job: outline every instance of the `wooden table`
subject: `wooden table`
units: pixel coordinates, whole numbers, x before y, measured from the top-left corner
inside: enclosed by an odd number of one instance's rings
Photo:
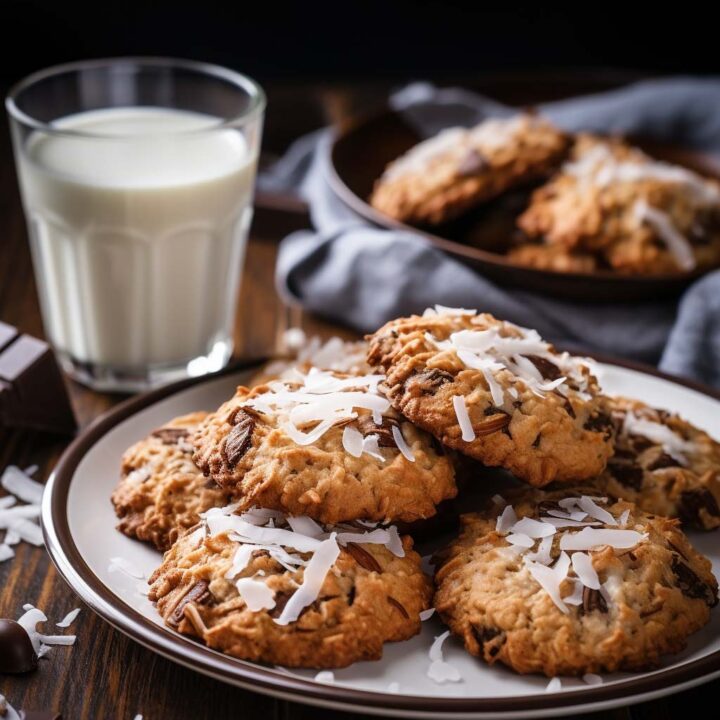
[[[359,717],[277,700],[221,684],[164,659],[134,643],[85,608],[72,628],[79,638],[73,648],[55,648],[37,672],[24,676],[0,676],[0,690],[17,709],[54,709],[62,712],[65,720],[130,720],[140,712],[146,720],[171,720],[223,718],[255,718],[289,720]],[[237,355],[257,357],[271,353],[290,314],[274,293],[273,274],[278,240],[291,230],[309,225],[307,216],[296,207],[296,211],[259,209],[253,226],[245,267],[236,328]],[[18,195],[7,130],[0,121],[0,319],[38,337],[43,334],[21,207]],[[21,544],[14,559],[0,565],[0,617],[19,617],[25,602],[42,608],[51,619],[58,619],[82,604],[59,576],[44,549]],[[367,98],[379,98],[379,88],[318,88],[302,91],[294,87],[270,90],[270,108],[293,107],[293,113],[271,112],[268,121],[269,148],[280,151],[294,135],[284,118],[291,117],[296,134],[328,120],[342,121],[359,106],[367,107]],[[46,480],[68,440],[35,433],[0,429],[0,471],[8,464],[40,466],[39,478]],[[682,694],[636,706],[598,713],[592,717],[641,720],[678,717],[692,706],[712,707],[720,685],[717,681]],[[70,381],[68,385],[78,419],[82,427],[124,398],[120,395],[98,394]],[[513,82],[508,86],[489,86],[490,91],[510,99],[529,98],[530,102],[559,92],[557,83],[533,84],[534,97],[528,94],[526,80],[524,95]],[[353,336],[350,332],[296,311],[291,318],[311,334]],[[617,79],[604,77],[594,88],[617,84]],[[566,94],[579,88],[565,81]]]

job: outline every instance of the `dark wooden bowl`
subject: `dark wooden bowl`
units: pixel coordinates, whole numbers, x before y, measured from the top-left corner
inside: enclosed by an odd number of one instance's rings
[[[553,296],[585,302],[636,301],[675,296],[708,270],[646,276],[629,276],[605,270],[588,273],[568,273],[530,268],[513,263],[498,250],[507,245],[508,234],[514,231],[514,219],[526,202],[531,189],[511,193],[500,199],[434,231],[417,228],[395,220],[372,208],[367,201],[374,185],[388,163],[406,151],[421,139],[400,113],[386,111],[368,119],[360,120],[340,130],[330,148],[330,185],[341,200],[362,217],[380,227],[410,231],[422,235],[436,247],[468,265],[499,285],[517,287]],[[654,157],[679,164],[709,176],[720,177],[720,159],[679,147],[648,142],[641,138],[632,138],[634,142]]]

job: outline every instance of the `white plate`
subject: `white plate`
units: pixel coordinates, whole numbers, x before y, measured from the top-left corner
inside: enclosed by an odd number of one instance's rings
[[[518,675],[502,667],[491,668],[467,654],[456,639],[445,642],[445,658],[461,671],[462,683],[436,684],[427,677],[429,645],[445,629],[436,617],[424,623],[421,635],[409,641],[387,645],[381,662],[362,662],[335,672],[334,684],[314,682],[314,672],[280,670],[223,656],[167,628],[140,589],[145,583],[111,567],[111,557],[123,557],[148,577],[160,561],[160,553],[115,531],[116,519],[109,498],[117,479],[121,453],[129,446],[172,417],[201,409],[212,410],[231,395],[236,385],[247,381],[248,370],[193,383],[182,383],[128,401],[94,424],[70,446],[50,479],[44,498],[42,515],[47,547],[57,567],[74,590],[102,617],[139,642],[169,658],[210,676],[257,691],[312,704],[397,716],[430,717],[549,717],[639,702],[684,689],[720,676],[720,611],[713,612],[711,623],[691,638],[686,652],[667,658],[663,667],[653,672],[639,674],[619,673],[605,676],[602,686],[591,687],[576,679],[563,679],[560,692],[547,693],[547,678]],[[720,400],[667,378],[602,362],[596,367],[604,389],[613,394],[625,394],[680,414],[720,438]],[[716,576],[720,571],[720,553],[716,534],[692,533],[692,542],[712,560]]]

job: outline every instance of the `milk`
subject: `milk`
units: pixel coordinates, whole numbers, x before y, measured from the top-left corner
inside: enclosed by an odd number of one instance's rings
[[[220,121],[209,116],[183,111],[143,107],[106,109],[69,116],[53,124],[59,130],[71,130],[84,135],[32,133],[19,153],[18,164],[46,332],[59,353],[76,362],[115,368],[169,367],[210,355],[222,355],[221,365],[230,351],[236,297],[249,224],[256,158],[239,129],[209,129]]]

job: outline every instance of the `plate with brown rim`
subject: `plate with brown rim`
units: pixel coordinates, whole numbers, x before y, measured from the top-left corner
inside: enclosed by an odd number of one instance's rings
[[[287,670],[234,659],[211,650],[165,626],[144,592],[144,580],[114,570],[111,558],[122,557],[147,577],[161,561],[160,553],[115,531],[116,520],[109,497],[117,479],[120,457],[127,447],[170,418],[198,409],[213,409],[232,394],[236,385],[247,382],[252,366],[198,380],[184,381],[126,401],[92,424],[67,449],[48,482],[41,513],[47,548],[56,566],[73,590],[100,616],[128,636],[161,655],[204,674],[253,691],[315,705],[399,717],[491,718],[554,717],[630,704],[677,692],[720,676],[720,608],[713,611],[710,623],[691,638],[685,652],[666,658],[661,667],[645,673],[615,673],[604,676],[602,686],[587,686],[579,679],[563,678],[560,690],[546,693],[547,678],[536,676],[520,676],[502,667],[489,667],[467,654],[456,639],[445,642],[445,658],[458,669],[463,679],[459,683],[435,684],[426,674],[429,664],[428,651],[435,637],[445,630],[437,616],[423,623],[422,633],[409,641],[387,645],[382,661],[361,662],[335,672],[333,683],[315,681],[315,671]],[[654,405],[679,412],[694,423],[720,438],[720,394],[648,369],[605,360],[595,366],[603,386],[609,393],[631,395]],[[720,571],[720,550],[715,533],[691,533],[692,542],[712,560],[716,576]],[[472,509],[476,494],[497,491],[481,483],[463,499],[463,508]],[[418,547],[422,553],[430,553],[443,540],[429,537]]]
[[[339,130],[329,146],[328,181],[335,194],[352,210],[366,220],[379,227],[404,230],[420,234],[438,248],[500,285],[517,287],[558,297],[588,302],[619,301],[636,301],[675,296],[708,270],[642,276],[621,274],[607,270],[568,273],[524,267],[510,261],[502,252],[515,228],[515,219],[527,203],[532,188],[510,193],[452,222],[436,228],[416,227],[395,220],[373,208],[368,202],[373,186],[387,165],[422,139],[416,130],[400,112],[388,111],[352,122]],[[720,178],[720,158],[678,146],[653,142],[643,138],[630,138],[633,142],[657,159],[681,165],[710,177]]]

